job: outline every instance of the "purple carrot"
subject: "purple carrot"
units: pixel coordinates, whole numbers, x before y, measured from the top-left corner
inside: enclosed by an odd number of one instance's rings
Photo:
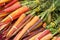
[[[38,29],[34,31],[33,30],[33,35],[32,33],[27,35],[30,35],[22,40],[28,40],[35,35],[45,30],[43,29],[45,28],[42,28]]]
[[[28,29],[26,33],[25,32],[24,36],[30,32],[31,32],[33,28],[37,26],[42,20],[40,18],[32,27]]]

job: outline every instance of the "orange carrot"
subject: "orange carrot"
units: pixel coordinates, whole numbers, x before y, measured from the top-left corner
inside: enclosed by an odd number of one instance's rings
[[[54,36],[52,40],[56,40],[57,39],[56,35],[55,38]]]
[[[8,12],[8,13],[13,11],[19,8],[20,6],[21,8],[21,6],[20,2],[16,2],[16,3],[9,7],[3,10],[3,11]]]
[[[0,4],[3,3],[5,3],[10,1],[12,0],[0,0]]]
[[[55,40],[60,40],[60,37],[59,37]]]
[[[15,31],[17,27],[16,26],[24,19],[26,15],[24,14],[22,14],[15,23],[7,34],[7,37],[10,37]]]
[[[13,36],[14,35],[22,28],[29,22],[30,22],[33,17],[32,15],[28,20],[17,29],[12,35]]]
[[[43,22],[43,26],[45,29],[47,24],[45,22],[44,24]]]
[[[20,8],[13,12],[0,22],[8,23],[14,20],[15,19],[16,19],[22,14],[28,11],[30,9],[26,6],[24,6]]]
[[[30,9],[26,6],[24,6],[20,8],[13,12],[0,22],[3,23],[5,23],[5,26],[2,25],[0,28],[1,31],[4,27],[5,27],[7,23],[9,23],[14,20],[16,19],[22,14],[28,11]],[[3,26],[3,27],[2,28],[2,26]]]
[[[24,34],[32,25],[36,23],[39,18],[40,17],[36,16],[27,24],[26,25],[22,30],[23,31],[19,32],[13,40],[19,40]]]
[[[8,3],[8,4],[3,7],[6,8],[7,8],[12,5],[19,0],[12,0],[12,1]]]

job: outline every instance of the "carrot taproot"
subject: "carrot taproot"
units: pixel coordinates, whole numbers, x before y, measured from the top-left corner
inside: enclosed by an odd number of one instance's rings
[[[52,38],[52,40],[56,40],[58,38],[56,36]]]
[[[21,32],[19,32],[13,40],[19,40],[23,35],[32,25],[36,23],[36,21],[40,18],[37,16],[35,16],[27,25],[23,28]],[[35,20],[35,21],[34,22],[34,20]]]
[[[23,13],[15,23],[7,34],[7,37],[10,37],[15,31],[17,27],[16,26],[24,19],[26,15],[24,14]]]
[[[13,11],[21,7],[20,2],[17,2],[15,3],[11,6],[7,8],[6,8],[2,11],[8,12],[8,13]]]
[[[45,21],[43,24],[44,29],[45,27],[46,29],[46,25],[47,25]]]
[[[50,30],[46,30],[42,32],[37,38],[37,40],[39,40],[46,35],[50,33]]]
[[[30,22],[33,17],[32,15],[22,26],[21,24],[21,27],[16,30],[12,35],[13,36],[14,35],[22,28],[29,22]]]
[[[28,11],[30,9],[28,7],[24,6],[20,8],[13,12],[0,22],[8,23],[19,17],[20,15]]]
[[[30,40],[35,40],[36,38],[37,36],[38,38],[39,34],[43,33],[41,32],[37,34],[29,39]]]
[[[55,40],[60,40],[60,37],[59,37]]]
[[[27,40],[37,34],[45,30],[44,28],[40,28],[38,29],[33,31],[27,34],[25,33],[23,36],[24,39],[28,39]],[[24,37],[28,36],[29,37],[25,38]]]
[[[17,2],[19,0],[12,0],[12,1],[8,3],[8,4],[3,7],[6,8],[7,8]]]
[[[49,40],[54,36],[50,33],[48,34],[39,40]]]
[[[10,1],[12,0],[0,0],[0,4],[3,3],[5,3]]]

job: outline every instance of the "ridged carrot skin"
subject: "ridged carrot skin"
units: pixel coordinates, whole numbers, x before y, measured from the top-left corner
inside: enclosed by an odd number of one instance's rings
[[[10,1],[12,0],[0,0],[0,4],[3,3],[5,3]]]
[[[36,40],[41,40],[41,38],[50,33],[50,30],[46,30],[44,31],[38,36]]]
[[[19,32],[13,40],[19,40],[29,28],[36,23],[39,18],[40,17],[36,16],[27,24],[26,25],[22,30],[23,31]],[[35,21],[34,22],[34,20],[35,20]]]
[[[24,19],[26,15],[24,14],[22,14],[15,23],[7,34],[7,37],[10,37],[17,29],[16,30],[17,27],[16,26]]]
[[[11,2],[4,6],[4,8],[7,8],[17,2],[19,0],[12,0]]]
[[[8,12],[8,13],[13,11],[21,7],[21,6],[20,2],[17,2],[15,3],[11,6],[3,10],[3,11]]]

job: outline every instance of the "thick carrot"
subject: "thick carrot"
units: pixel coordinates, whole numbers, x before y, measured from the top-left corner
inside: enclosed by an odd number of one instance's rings
[[[53,36],[54,35],[50,33],[48,34],[39,40],[50,40]]]
[[[12,0],[11,2],[4,6],[4,8],[7,8],[17,2],[19,0]]]
[[[16,26],[24,19],[26,15],[24,14],[23,13],[15,23],[7,34],[7,37],[10,37],[17,29],[16,30],[17,27]]]
[[[10,1],[12,0],[0,0],[0,4],[3,3],[5,3]]]
[[[36,23],[39,18],[38,16],[35,16],[27,25],[23,28],[21,32],[19,32],[13,40],[19,40],[24,34],[32,25]],[[35,20],[35,21],[34,22],[34,20]]]
[[[15,3],[11,6],[3,10],[3,11],[8,12],[8,13],[13,11],[19,8],[20,6],[21,8],[21,6],[20,2],[17,2]]]
[[[50,33],[50,30],[46,30],[44,31],[38,36],[36,40],[39,40],[46,35]]]

